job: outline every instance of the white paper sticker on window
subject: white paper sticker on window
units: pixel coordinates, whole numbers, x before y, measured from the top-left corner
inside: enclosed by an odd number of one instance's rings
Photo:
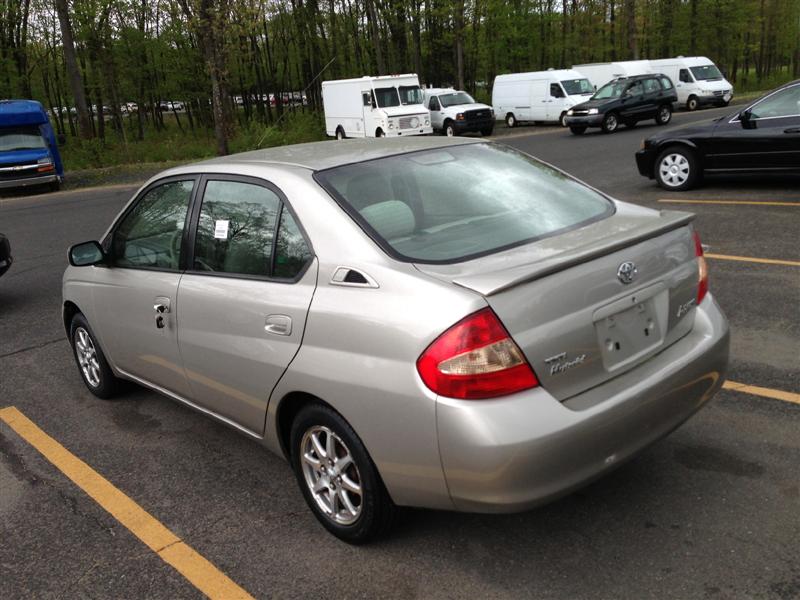
[[[214,239],[220,239],[227,240],[228,236],[229,220],[216,220],[215,222]]]

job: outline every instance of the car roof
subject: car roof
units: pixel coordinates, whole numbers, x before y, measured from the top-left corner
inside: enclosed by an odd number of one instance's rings
[[[292,166],[318,171],[339,166],[423,150],[485,142],[479,138],[454,138],[419,136],[411,136],[406,138],[367,138],[316,142],[261,149],[219,157],[170,170],[170,173],[182,173],[202,171],[211,166],[246,164],[251,166],[255,164]]]

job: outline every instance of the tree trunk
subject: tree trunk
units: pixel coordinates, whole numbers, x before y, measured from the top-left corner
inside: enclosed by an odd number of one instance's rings
[[[458,0],[455,4],[455,36],[456,72],[456,88],[460,90],[465,90],[464,77],[464,22],[465,0]]]
[[[78,114],[78,126],[80,137],[87,139],[92,138],[92,126],[89,115],[82,76],[78,67],[71,25],[67,5],[67,0],[55,0],[55,4],[61,29],[63,49],[69,82]]]
[[[375,53],[378,75],[386,75],[387,73],[383,55],[378,23],[377,16],[374,4],[374,0],[367,0],[365,1],[370,31],[372,39]]]

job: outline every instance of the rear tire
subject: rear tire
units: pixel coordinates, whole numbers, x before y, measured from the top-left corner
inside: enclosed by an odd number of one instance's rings
[[[86,319],[82,314],[78,312],[73,318],[70,325],[70,333],[69,337],[73,352],[82,380],[91,393],[102,399],[111,399],[118,393],[122,382],[114,375],[94,334]]]
[[[338,140],[342,140],[346,139],[346,136],[341,126],[337,128],[336,133],[336,139]]]
[[[314,515],[327,530],[340,539],[350,544],[362,544],[389,533],[398,510],[388,494],[378,472],[359,437],[343,417],[326,405],[314,403],[303,407],[293,421],[291,431],[291,463],[303,496]]]
[[[570,126],[569,128],[572,134],[577,135],[583,135],[588,127],[580,125],[582,126]]]
[[[385,137],[385,134],[382,129],[381,130],[380,128],[376,130],[376,138],[381,138]]]
[[[691,189],[699,181],[701,174],[700,162],[692,149],[685,146],[673,146],[664,150],[658,157],[655,163],[654,176],[660,187],[668,191],[683,191]]]
[[[513,128],[517,125],[517,121],[514,114],[509,112],[506,116],[505,121],[507,127],[509,128]]]
[[[659,107],[655,119],[656,124],[662,126],[667,125],[671,121],[672,113],[671,107],[665,104]]]
[[[613,133],[617,131],[619,127],[619,119],[616,113],[610,112],[604,116],[601,127],[603,132],[608,134]]]
[[[697,98],[694,96],[690,96],[687,100],[686,105],[686,109],[689,111],[693,111],[697,110],[699,106],[699,102]]]
[[[53,192],[57,192],[61,189],[61,185],[60,181],[57,180],[48,184],[49,191]]]

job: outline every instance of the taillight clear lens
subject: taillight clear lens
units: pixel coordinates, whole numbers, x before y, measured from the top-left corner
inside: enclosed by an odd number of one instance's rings
[[[432,391],[443,396],[462,399],[485,399],[506,395],[537,386],[538,380],[523,354],[490,308],[486,308],[471,315],[454,325],[435,340],[423,353],[417,361],[417,368],[423,381]]]
[[[708,291],[708,269],[701,242],[699,235],[695,230],[693,234],[695,247],[695,252],[698,262],[698,288],[696,302],[698,306],[701,303]]]

